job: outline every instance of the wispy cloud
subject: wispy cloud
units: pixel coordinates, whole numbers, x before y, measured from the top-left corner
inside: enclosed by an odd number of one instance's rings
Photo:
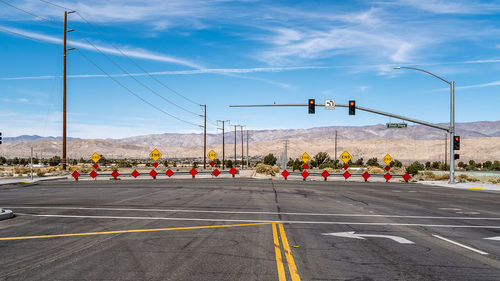
[[[500,81],[495,81],[486,83],[472,85],[466,86],[459,86],[455,88],[459,89],[467,89],[482,88],[487,87],[500,86]]]
[[[437,14],[491,14],[500,11],[500,4],[496,3],[483,3],[479,1],[473,0],[428,0],[424,1],[420,0],[399,0],[395,1],[384,2],[387,3],[396,4],[405,6],[409,6],[425,11]]]
[[[169,71],[151,72],[148,74],[157,76],[162,75],[186,75],[209,74],[241,74],[265,72],[274,72],[295,71],[302,70],[325,69],[330,67],[316,66],[301,66],[299,67],[277,67],[245,68],[214,68],[190,70]],[[62,75],[44,75],[40,76],[33,76],[11,77],[6,77],[0,78],[0,80],[40,80],[47,79],[62,78]],[[107,75],[101,74],[81,74],[79,75],[68,75],[67,78],[96,78],[107,77]],[[138,77],[143,76],[149,76],[145,73],[132,73],[129,75]],[[110,74],[111,77],[128,77],[128,74]]]
[[[199,69],[204,68],[201,66],[191,61],[161,54],[157,54],[146,50],[140,49],[123,48],[123,53],[130,57],[135,58],[157,61],[170,63],[185,66],[192,68]],[[0,32],[8,33],[43,41],[54,44],[62,44],[62,39],[52,36],[33,32],[21,29],[3,26],[0,25]],[[91,44],[73,40],[68,40],[68,46],[93,51],[97,51]],[[114,55],[122,55],[119,51],[113,48],[95,45],[101,52]]]

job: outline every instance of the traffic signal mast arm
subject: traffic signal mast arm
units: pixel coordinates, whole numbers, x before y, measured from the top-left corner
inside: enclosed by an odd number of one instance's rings
[[[357,106],[354,107],[358,110],[364,111],[380,115],[386,116],[403,120],[414,123],[442,130],[449,132],[450,128],[445,126],[440,125],[431,123],[424,121],[403,116],[395,114],[385,112],[373,109]],[[265,105],[230,105],[230,107],[295,107],[306,106],[304,107],[310,106],[307,104],[269,104]],[[335,107],[344,107],[348,109],[349,105],[341,104],[336,104]],[[319,106],[326,106],[323,104],[316,104],[317,108]]]

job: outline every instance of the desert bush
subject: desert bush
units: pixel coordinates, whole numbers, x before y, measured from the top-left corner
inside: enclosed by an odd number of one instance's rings
[[[279,172],[279,168],[278,166],[274,166],[268,165],[262,163],[258,163],[256,167],[256,172],[259,173],[267,175],[274,175],[278,173]]]
[[[387,172],[383,169],[378,167],[370,166],[369,166],[367,170],[368,173],[373,174],[383,174]]]
[[[15,173],[18,174],[27,174],[31,172],[29,171],[31,171],[29,167],[15,167],[14,170]]]
[[[434,180],[436,179],[436,175],[432,172],[428,171],[425,171],[423,174],[423,178],[426,180]]]
[[[442,174],[440,175],[436,175],[435,180],[449,180],[449,174]]]
[[[414,175],[419,174],[417,173],[425,168],[423,164],[422,164],[417,161],[415,161],[410,165],[406,167],[406,172],[408,172],[410,174]]]
[[[461,174],[456,177],[459,181],[470,182],[476,182],[480,180],[478,179],[473,177],[469,177],[469,176],[465,174]]]

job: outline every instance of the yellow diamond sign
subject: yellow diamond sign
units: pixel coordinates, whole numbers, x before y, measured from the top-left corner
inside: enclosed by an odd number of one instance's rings
[[[149,155],[154,161],[157,161],[160,157],[161,159],[162,154],[155,148]]]
[[[212,161],[216,158],[218,154],[214,151],[212,149],[207,155]]]
[[[99,154],[95,153],[89,158],[95,163],[96,163],[100,160],[101,156]]]
[[[383,159],[383,160],[388,166],[393,160],[393,159],[388,153]]]
[[[305,163],[307,163],[311,158],[306,152],[299,158]]]
[[[340,158],[346,165],[348,161],[352,159],[352,156],[346,151],[345,151],[340,155],[339,159]]]

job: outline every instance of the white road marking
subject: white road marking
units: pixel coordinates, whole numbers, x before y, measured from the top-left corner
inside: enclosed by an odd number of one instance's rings
[[[366,239],[363,237],[387,238],[402,244],[415,244],[415,243],[409,240],[402,237],[389,235],[368,234],[357,234],[353,231],[349,231],[351,232],[346,232],[326,233],[321,234],[323,235],[327,235],[341,237],[359,239]]]
[[[439,210],[446,210],[455,211],[459,211],[463,209],[458,208],[439,208]]]
[[[387,223],[383,222],[379,223],[353,222],[318,221],[307,221],[285,220],[281,221],[267,220],[255,220],[233,219],[196,218],[165,217],[136,217],[114,216],[95,216],[73,215],[60,215],[36,214],[14,213],[18,216],[44,217],[65,218],[112,219],[120,219],[143,220],[161,220],[184,221],[199,221],[222,222],[236,222],[259,223],[281,223],[304,224],[320,224],[343,225],[361,225],[384,226],[408,226],[431,227],[454,228],[472,228],[495,229],[500,229],[500,226],[469,225],[456,225],[434,224],[422,224],[400,223]]]
[[[482,255],[487,255],[489,254],[485,252],[471,247],[457,242],[441,236],[439,235],[433,234],[432,236],[450,243],[456,245],[474,252],[478,253]]]
[[[41,207],[33,206],[29,207],[13,206],[7,206],[3,208],[18,209],[45,209],[52,210],[50,209],[59,210],[92,210],[115,211],[126,211],[149,212],[168,212],[191,213],[204,213],[227,214],[253,214],[284,215],[309,216],[326,216],[349,217],[369,217],[392,218],[426,219],[442,219],[465,220],[500,220],[500,217],[468,217],[436,216],[421,216],[399,215],[368,214],[354,214],[332,213],[302,213],[288,212],[244,211],[230,211],[208,210],[197,210],[175,209],[148,209],[126,208],[110,208],[88,207]],[[373,213],[373,210],[368,212]]]
[[[480,212],[470,211],[459,211],[455,213],[460,214],[476,215],[481,213]]]
[[[494,240],[500,241],[500,236],[498,236],[494,237],[485,238],[483,239]]]

